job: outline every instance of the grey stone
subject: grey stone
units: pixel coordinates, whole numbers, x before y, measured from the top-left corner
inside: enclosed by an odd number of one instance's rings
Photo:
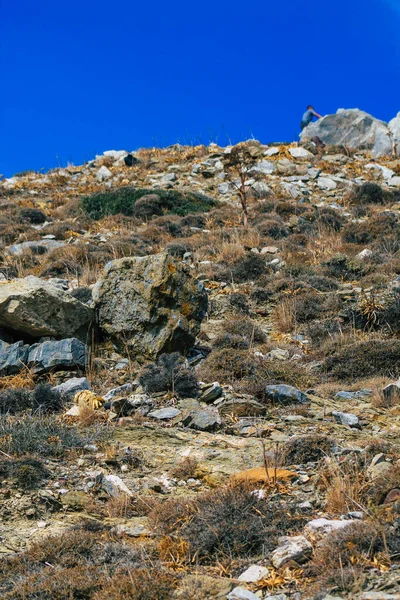
[[[275,568],[280,568],[292,560],[300,564],[307,562],[311,556],[312,552],[312,545],[305,537],[300,535],[300,536],[280,538],[281,545],[271,553],[271,560]]]
[[[340,391],[336,393],[334,397],[337,399],[349,400],[361,398],[371,395],[372,391],[373,390],[365,389],[361,389],[363,390],[351,391]]]
[[[384,399],[389,405],[395,402],[396,403],[400,403],[400,380],[396,381],[396,382],[389,384],[383,388],[382,392],[383,394]]]
[[[42,254],[54,249],[59,248],[65,246],[64,242],[48,239],[44,239],[36,241],[29,241],[16,244],[12,245],[8,249],[9,254],[13,256],[18,256],[22,254],[27,250],[31,250],[35,254]]]
[[[107,167],[103,166],[102,167],[101,166],[97,172],[96,177],[96,179],[100,182],[101,182],[111,177],[112,175],[112,173]]]
[[[269,571],[266,567],[259,565],[253,564],[245,571],[238,577],[238,580],[245,583],[256,583],[262,579],[263,579],[269,575]]]
[[[289,148],[289,152],[293,158],[312,158],[313,154],[304,148],[300,147],[296,147],[292,148]]]
[[[206,384],[201,387],[200,401],[207,403],[212,402],[221,397],[223,393],[223,389],[218,382],[214,382],[210,384]]]
[[[103,490],[111,496],[113,497],[117,497],[123,494],[128,496],[132,496],[133,494],[122,480],[118,476],[111,474],[107,475],[101,474],[98,479],[100,480],[99,482]]]
[[[357,254],[355,258],[361,260],[363,260],[372,256],[373,254],[373,253],[370,249],[366,248]]]
[[[98,318],[101,329],[108,334],[122,347],[128,346],[135,353],[150,357],[154,357],[164,352],[186,351],[193,345],[207,308],[207,295],[201,283],[193,279],[189,266],[166,253],[138,257],[132,257],[115,260],[106,265],[104,276],[93,288],[93,299],[98,311]]]
[[[313,520],[306,524],[305,529],[306,532],[311,533],[326,534],[335,531],[343,529],[356,522],[356,520],[337,520],[331,520],[324,518],[318,518]]]
[[[183,425],[187,426],[187,427],[201,431],[213,431],[219,427],[222,423],[221,418],[217,409],[212,407],[208,407],[200,408],[200,407],[193,410],[187,415],[183,421]]]
[[[247,417],[254,416],[264,416],[267,410],[266,406],[255,400],[252,396],[241,396],[225,400],[224,402],[218,405],[218,409],[221,416]]]
[[[374,170],[377,175],[381,175],[383,179],[387,181],[391,179],[395,174],[392,170],[384,166],[377,163],[371,163],[364,166],[365,169],[369,171],[372,170],[373,172]]]
[[[132,391],[133,387],[132,383],[127,383],[115,388],[114,388],[108,391],[103,397],[105,401],[109,401],[116,397],[124,394],[129,393]]]
[[[154,407],[154,403],[148,395],[144,394],[133,394],[127,398],[125,397],[121,397],[117,398],[111,402],[111,411],[119,417],[124,416],[128,416],[136,412],[146,416]]]
[[[274,173],[276,169],[274,163],[271,161],[266,160],[262,160],[249,171],[250,173],[255,172],[256,172],[264,174],[270,174]]]
[[[71,338],[58,341],[46,341],[42,343],[35,344],[30,347],[27,360],[27,365],[36,374],[40,374],[48,372],[55,369],[62,369],[77,368],[84,369],[87,361],[87,348],[81,341],[75,338]]]
[[[29,276],[24,278],[4,283],[0,287],[0,326],[19,334],[31,337],[53,336],[57,338],[77,337],[86,340],[87,333],[94,319],[93,311],[89,307],[65,292],[57,286],[33,276]]]
[[[392,151],[392,142],[390,133],[388,127],[385,123],[358,109],[339,109],[336,114],[328,115],[314,123],[312,123],[303,130],[300,136],[302,140],[308,138],[319,137],[321,141],[326,144],[339,145],[344,145],[352,149],[364,148],[369,149],[374,157],[390,155]]]
[[[240,587],[240,586],[235,588],[226,596],[227,600],[260,600],[260,597],[252,592],[243,587]]]
[[[400,593],[388,593],[381,591],[370,591],[366,592],[363,592],[360,597],[360,600],[400,600]]]
[[[274,156],[278,154],[279,154],[279,148],[277,147],[269,147],[271,148],[267,148],[264,152],[264,156]]]
[[[337,411],[333,411],[332,414],[336,422],[340,424],[350,426],[348,427],[354,428],[361,429],[361,426],[358,418],[356,415],[349,413],[345,413]]]
[[[29,349],[29,345],[24,344],[24,342],[20,341],[13,344],[9,344],[3,341],[0,341],[0,375],[12,375],[18,373],[27,363]]]
[[[328,177],[319,177],[317,180],[317,184],[320,189],[325,190],[332,190],[336,189],[337,185],[334,180]]]
[[[265,389],[265,393],[267,398],[280,404],[287,405],[298,403],[299,404],[308,404],[310,401],[306,394],[305,394],[293,386],[282,384],[276,385],[267,385]]]
[[[58,391],[62,397],[68,399],[72,399],[78,391],[86,390],[90,390],[90,384],[86,377],[79,378],[72,378],[59,385],[54,387],[54,391]]]
[[[155,419],[160,420],[168,420],[173,419],[180,415],[181,411],[175,408],[171,407],[166,407],[168,408],[164,408],[158,409],[149,413],[149,416]]]

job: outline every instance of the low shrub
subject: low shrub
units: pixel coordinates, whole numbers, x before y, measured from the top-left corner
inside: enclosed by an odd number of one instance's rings
[[[175,499],[156,503],[149,515],[149,520],[157,532],[166,536],[178,536],[188,544],[188,558],[195,558],[201,563],[213,563],[216,557],[230,556],[235,557],[246,557],[259,552],[262,548],[273,551],[279,536],[297,531],[305,522],[288,503],[272,502],[259,497],[250,486],[242,483],[230,485],[197,495],[195,499]]]
[[[19,487],[26,490],[38,488],[43,480],[50,475],[50,474],[44,466],[42,461],[38,459],[34,459],[29,457],[14,460],[5,458],[0,461],[0,481],[10,477],[14,479]]]
[[[344,222],[344,218],[339,211],[329,207],[323,207],[325,208],[318,209],[316,222],[326,228],[335,231],[339,231],[342,229]]]
[[[260,256],[250,252],[246,256],[223,268],[218,277],[219,280],[224,280],[228,281],[241,282],[256,281],[267,272],[265,259]]]
[[[19,215],[22,221],[28,222],[28,223],[36,225],[43,224],[46,220],[46,215],[40,210],[33,208],[25,208],[20,211]]]
[[[282,220],[274,219],[264,219],[257,222],[256,227],[260,234],[264,237],[269,237],[277,240],[288,236],[289,232]]]
[[[223,328],[226,333],[235,336],[239,336],[249,343],[266,343],[267,337],[263,330],[252,320],[249,318],[243,317],[241,318],[235,318],[224,322]]]
[[[36,386],[34,390],[30,390],[21,388],[11,388],[0,391],[0,414],[14,414],[25,411],[29,409],[38,413],[46,413],[60,411],[63,407],[63,403],[60,393],[47,384],[42,383]]]
[[[91,218],[98,220],[109,215],[122,214],[126,216],[135,216],[148,218],[165,214],[174,214],[182,216],[199,212],[207,212],[216,206],[216,202],[211,198],[200,193],[166,189],[142,189],[130,187],[123,187],[107,192],[96,193],[82,199],[82,208]]]
[[[249,314],[249,305],[248,298],[245,294],[239,293],[234,293],[229,296],[229,304],[239,313],[245,314]]]
[[[284,460],[286,465],[297,464],[295,465],[312,462],[317,462],[327,455],[331,454],[334,445],[333,440],[325,435],[317,434],[313,434],[311,435],[303,436],[294,438],[285,444],[284,451]]]
[[[394,379],[399,377],[400,373],[400,342],[397,340],[371,340],[367,341],[357,342],[338,346],[333,342],[331,346],[327,345],[325,351],[327,355],[324,362],[324,366],[328,374],[335,378],[347,380],[357,380],[361,378],[380,376],[384,376]]]
[[[325,274],[330,277],[345,281],[353,281],[354,279],[358,279],[364,276],[368,272],[368,267],[364,264],[343,254],[338,254],[324,263],[323,263]]]
[[[391,213],[382,213],[361,222],[357,221],[348,223],[344,228],[342,234],[342,241],[346,243],[362,245],[366,245],[371,243],[376,240],[381,240],[390,234],[398,240],[400,237],[400,227],[396,216]]]
[[[76,428],[61,424],[52,417],[48,416],[30,416],[26,415],[20,418],[0,417],[0,449],[10,455],[17,456],[28,454],[59,457],[73,449],[83,449],[86,445],[107,439],[108,432],[107,428],[95,429],[82,434]]]
[[[140,383],[145,391],[149,393],[168,392],[172,392],[181,397],[195,397],[198,393],[198,382],[194,370],[189,367],[187,361],[178,353],[172,353],[170,354],[163,354],[157,359],[156,363],[152,363],[146,366],[142,372],[139,379]]]

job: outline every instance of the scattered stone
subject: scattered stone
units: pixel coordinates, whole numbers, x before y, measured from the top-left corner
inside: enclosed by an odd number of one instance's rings
[[[271,559],[275,568],[280,568],[292,560],[300,564],[307,562],[311,556],[312,552],[312,545],[305,537],[300,535],[301,536],[289,537],[284,537],[279,540],[281,545],[271,553]]]
[[[72,378],[63,383],[59,385],[54,387],[53,390],[59,392],[62,397],[66,399],[71,399],[75,396],[78,391],[86,390],[90,390],[90,384],[86,377],[79,378]]]
[[[317,184],[320,189],[325,190],[332,190],[336,189],[337,185],[335,181],[332,179],[328,177],[319,177],[317,180]]]
[[[294,403],[303,404],[308,404],[310,401],[306,394],[305,394],[296,388],[295,387],[283,384],[276,385],[267,385],[265,389],[266,397],[274,402],[285,405],[296,404]]]
[[[372,256],[373,254],[373,253],[370,249],[366,248],[357,254],[355,258],[359,259],[360,260],[364,260]]]
[[[163,408],[150,412],[148,416],[158,420],[169,420],[174,419],[180,415],[181,411],[176,408],[170,407],[166,407],[168,408]]]
[[[190,412],[187,417],[183,421],[183,425],[188,427],[194,429],[201,431],[213,431],[219,427],[222,423],[221,418],[217,409],[212,407],[205,407],[203,408],[198,408]]]
[[[8,248],[9,255],[16,256],[22,255],[25,251],[30,250],[34,254],[40,255],[46,253],[51,250],[65,246],[64,242],[48,239],[44,239],[36,241],[29,241],[16,244],[13,245]]]
[[[210,384],[205,384],[201,385],[200,401],[207,403],[213,402],[222,396],[223,392],[222,388],[218,382],[214,382]]]
[[[269,571],[266,567],[253,564],[244,572],[238,577],[238,580],[245,583],[256,583],[261,580],[269,576]]]
[[[293,158],[313,158],[313,154],[304,148],[300,147],[295,147],[293,148],[289,148],[289,152]]]
[[[383,502],[383,504],[388,504],[396,502],[400,500],[400,490],[399,488],[395,488],[391,490],[390,490],[386,496]]]
[[[383,397],[385,401],[389,406],[393,404],[400,404],[400,380],[396,381],[396,382],[389,384],[383,388],[382,393],[383,393]]]
[[[96,177],[96,179],[100,182],[101,182],[111,177],[112,177],[112,173],[107,167],[103,166],[102,167],[101,166],[97,172]]]
[[[129,496],[133,495],[132,493],[126,485],[118,476],[112,474],[106,475],[102,474],[98,479],[97,483],[99,483],[104,491],[111,496],[114,497],[120,496],[121,494],[125,494]]]
[[[340,424],[350,426],[348,427],[354,428],[361,429],[361,425],[357,416],[353,414],[349,413],[345,413],[336,411],[333,411],[332,414],[336,422]]]
[[[350,519],[348,520],[331,520],[324,518],[319,518],[313,520],[306,524],[305,528],[305,532],[313,534],[326,534],[335,531],[343,529],[354,523],[355,521]]]
[[[234,398],[228,399],[218,405],[218,410],[221,416],[231,416],[236,418],[247,417],[254,417],[265,416],[267,408],[251,396],[243,396],[235,396]]]
[[[236,587],[226,596],[227,600],[260,600],[259,596],[243,587]]]
[[[115,388],[114,388],[108,391],[103,397],[105,401],[109,401],[118,396],[123,395],[132,391],[133,387],[132,383],[127,383]]]

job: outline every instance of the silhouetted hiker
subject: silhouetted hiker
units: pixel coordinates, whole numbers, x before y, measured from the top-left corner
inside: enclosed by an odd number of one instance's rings
[[[311,123],[312,120],[314,116],[318,118],[322,118],[322,116],[315,112],[313,106],[309,105],[307,108],[307,110],[303,115],[300,126],[301,126],[301,130],[302,130]]]

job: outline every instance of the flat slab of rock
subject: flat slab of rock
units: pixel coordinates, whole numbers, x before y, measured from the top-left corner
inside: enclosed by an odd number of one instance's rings
[[[87,347],[79,340],[75,338],[71,338],[58,341],[48,341],[30,346],[27,361],[27,366],[36,374],[42,374],[57,369],[67,369],[76,368],[85,369],[87,362]]]
[[[149,357],[154,357],[164,352],[180,351],[185,352],[193,345],[200,328],[201,322],[207,310],[207,295],[202,285],[193,278],[187,265],[166,253],[141,257],[131,257],[112,261],[106,265],[103,278],[93,288],[93,299],[97,308],[100,328],[122,346],[127,345],[137,353]]]
[[[180,415],[181,411],[176,408],[172,407],[166,407],[168,408],[163,408],[150,412],[148,416],[158,420],[168,420],[173,419]]]
[[[383,394],[384,400],[390,404],[395,403],[397,403],[396,404],[400,402],[400,380],[396,381],[396,382],[389,384],[383,388],[382,392]]]
[[[183,424],[188,427],[194,429],[201,431],[213,431],[219,427],[222,423],[221,418],[217,409],[210,407],[205,407],[203,408],[197,408],[191,411],[185,419],[184,418]]]
[[[319,518],[313,520],[306,524],[305,528],[305,532],[311,533],[326,534],[335,531],[343,529],[358,521],[355,520],[331,520],[324,518]]]
[[[279,404],[287,405],[294,404],[308,404],[310,401],[306,394],[305,394],[296,388],[295,387],[283,384],[279,384],[277,385],[270,385],[266,386],[265,391],[267,398]]]
[[[73,399],[78,391],[86,390],[90,390],[90,384],[86,377],[82,377],[78,378],[75,377],[70,379],[59,385],[54,387],[53,390],[59,392],[63,398],[68,399]]]
[[[332,414],[336,422],[340,424],[350,426],[348,427],[354,428],[361,429],[361,426],[358,418],[356,415],[349,413],[345,413],[337,411],[333,411]]]
[[[227,600],[260,600],[259,596],[243,587],[239,587],[241,586],[235,588],[226,596]]]
[[[65,292],[53,283],[44,281],[34,276],[29,276],[18,280],[14,280],[0,285],[0,326],[20,335],[24,340],[25,336],[34,337],[53,336],[57,338],[77,337],[85,341],[94,317],[93,311],[89,307]]]
[[[238,577],[238,580],[245,583],[256,583],[269,575],[269,571],[266,567],[253,564],[244,572]]]
[[[312,544],[303,536],[296,536],[294,537],[290,537],[280,538],[281,545],[271,553],[271,559],[275,568],[280,568],[292,560],[300,564],[307,562],[311,556],[312,552]]]
[[[51,250],[65,246],[66,244],[62,242],[56,240],[48,239],[43,239],[36,241],[30,241],[24,242],[10,246],[8,249],[9,254],[13,256],[18,256],[24,253],[24,251],[29,250],[35,254],[39,254],[38,255],[46,253]]]

